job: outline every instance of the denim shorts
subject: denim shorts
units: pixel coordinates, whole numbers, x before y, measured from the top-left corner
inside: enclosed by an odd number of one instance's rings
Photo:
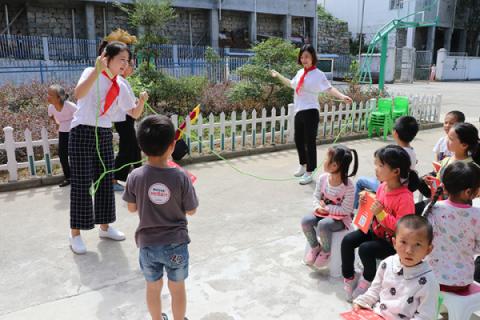
[[[176,243],[172,244],[142,247],[139,253],[139,259],[140,267],[147,282],[154,282],[163,278],[163,269],[166,269],[168,279],[177,282],[185,280],[188,276],[188,264],[189,260],[188,245],[187,243]]]

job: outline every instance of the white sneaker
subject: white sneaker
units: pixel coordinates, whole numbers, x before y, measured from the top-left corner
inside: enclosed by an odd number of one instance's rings
[[[304,165],[299,165],[299,166],[297,170],[294,174],[295,177],[301,177],[306,171],[306,169]]]
[[[313,181],[312,174],[310,173],[304,173],[300,180],[299,181],[300,184],[302,185],[306,185],[312,182]]]
[[[121,241],[126,239],[125,234],[121,232],[110,226],[109,226],[107,230],[108,231],[103,231],[100,227],[99,232],[99,237],[102,238],[106,238],[111,239],[117,241]]]
[[[85,254],[87,250],[86,251],[86,247],[80,235],[73,237],[70,234],[69,239],[70,247],[72,251],[76,254]]]

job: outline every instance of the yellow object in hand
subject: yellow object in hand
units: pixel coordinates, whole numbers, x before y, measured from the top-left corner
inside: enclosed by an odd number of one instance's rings
[[[387,214],[384,210],[380,211],[376,216],[377,220],[380,222],[384,220]]]

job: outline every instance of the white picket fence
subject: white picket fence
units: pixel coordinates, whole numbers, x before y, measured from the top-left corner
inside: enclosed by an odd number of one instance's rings
[[[229,152],[277,144],[284,144],[293,142],[294,130],[293,132],[294,120],[293,104],[289,104],[288,111],[283,107],[278,110],[273,108],[269,116],[264,108],[259,116],[255,110],[248,114],[245,110],[238,115],[234,110],[227,121],[225,113],[221,113],[219,119],[212,114],[205,118],[200,114],[197,120],[193,125],[187,117],[185,138],[191,155],[201,155],[209,153],[213,150],[217,152]],[[37,167],[45,167],[46,175],[52,175],[52,165],[60,163],[58,158],[52,159],[49,146],[58,144],[58,138],[48,138],[47,129],[41,128],[41,140],[32,141],[31,131],[27,128],[24,133],[25,140],[16,142],[12,127],[3,128],[5,139],[4,143],[0,144],[0,150],[5,150],[7,155],[7,163],[0,166],[0,171],[8,171],[9,181],[18,181],[18,169],[28,168],[31,179],[37,176]],[[323,139],[334,138],[342,129],[342,135],[365,132],[367,131],[367,120],[369,115],[376,106],[376,100],[373,99],[365,103],[355,104],[348,106],[341,104],[330,108],[326,106],[320,114],[320,121],[318,133],[318,138]],[[440,117],[441,95],[436,96],[410,96],[410,103],[411,115],[421,122],[438,122]],[[22,162],[16,162],[15,150],[19,148],[26,148],[28,161]],[[43,155],[43,160],[34,160],[34,147],[42,147]],[[171,120],[178,126],[178,116],[174,115]]]

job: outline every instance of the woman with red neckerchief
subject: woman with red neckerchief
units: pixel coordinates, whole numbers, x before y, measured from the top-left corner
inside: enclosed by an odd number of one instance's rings
[[[298,56],[298,64],[303,66],[292,80],[286,78],[274,70],[270,71],[272,76],[279,79],[285,85],[291,87],[295,90],[294,97],[294,110],[295,114],[294,127],[295,134],[294,138],[298,154],[300,166],[294,175],[301,178],[299,182],[302,186],[313,182],[312,175],[317,166],[316,139],[318,130],[319,116],[319,102],[318,97],[320,93],[326,92],[347,104],[352,104],[352,99],[340,92],[330,84],[324,73],[317,68],[317,56],[315,50],[312,45],[306,44],[301,49]]]

